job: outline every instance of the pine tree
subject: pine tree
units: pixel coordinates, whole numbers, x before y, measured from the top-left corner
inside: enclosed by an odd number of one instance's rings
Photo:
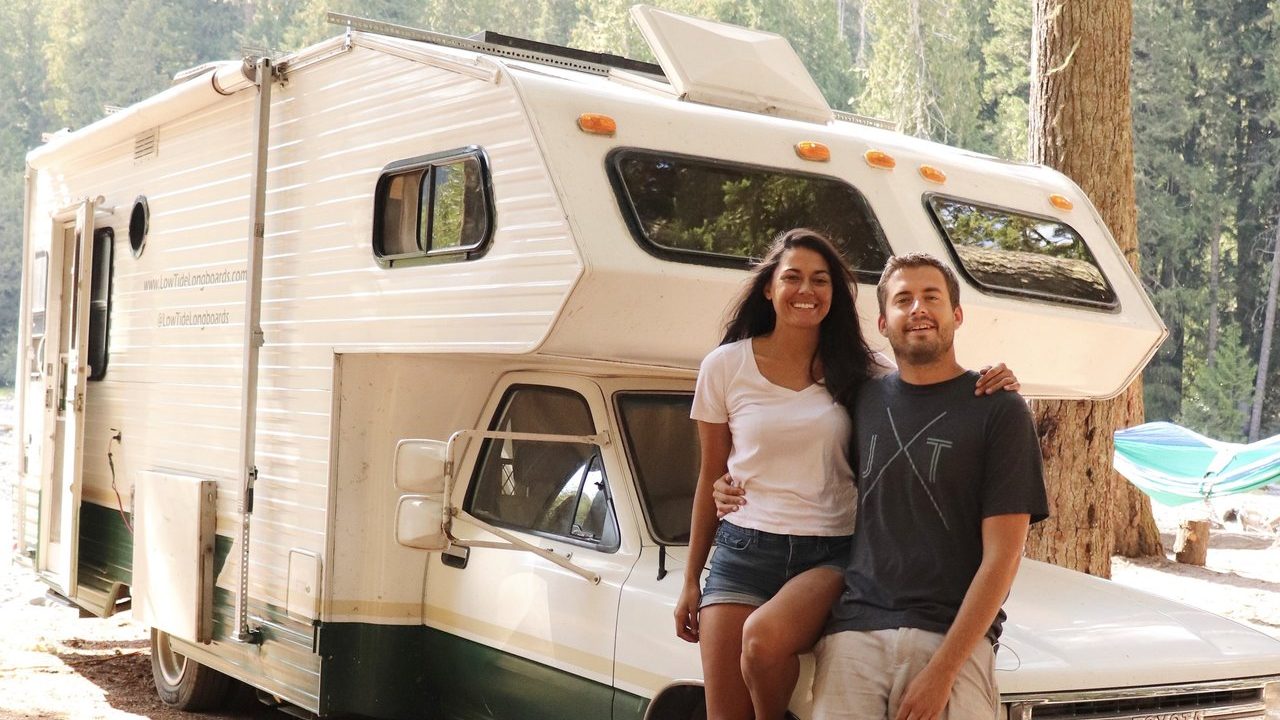
[[[1028,114],[1031,14],[1031,6],[1024,0],[995,0],[988,16],[990,30],[983,43],[982,50],[985,65],[982,80],[983,122],[991,151],[999,156],[1016,160],[1025,160],[1028,156]]]
[[[39,0],[13,0],[0,6],[0,26],[7,28],[0,40],[0,65],[7,69],[0,76],[0,96],[6,100],[0,104],[0,386],[13,386],[16,362],[22,263],[23,176],[25,152],[37,145],[41,134],[50,124],[44,113],[47,91],[42,52],[48,37]]]
[[[1120,247],[1136,270],[1138,265],[1130,92],[1130,30],[1133,16],[1130,0],[1088,0],[1064,5],[1054,0],[1035,0],[1032,85],[1031,158],[1067,173],[1093,199]],[[1143,416],[1140,380],[1114,400],[1095,402],[1036,402],[1035,413],[1046,463],[1046,485],[1055,515],[1034,527],[1026,545],[1030,556],[1096,575],[1109,576],[1113,549],[1129,554],[1152,554],[1161,548],[1148,501],[1113,471],[1113,431],[1140,423]]]
[[[1195,369],[1194,376],[1187,388],[1179,423],[1211,438],[1233,442],[1244,442],[1249,418],[1248,412],[1257,369],[1247,346],[1242,342],[1240,329],[1234,325],[1228,325],[1223,330],[1215,363],[1212,367],[1201,364]]]
[[[986,149],[979,123],[982,99],[978,90],[982,59],[979,37],[980,16],[966,3],[955,0],[867,0],[872,19],[872,30],[875,46],[868,68],[865,88],[856,105],[859,112],[890,120],[900,131],[920,137],[977,149]]]

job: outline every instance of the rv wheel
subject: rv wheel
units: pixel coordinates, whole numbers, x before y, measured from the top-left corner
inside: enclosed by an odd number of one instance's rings
[[[151,663],[154,682],[159,697],[166,705],[185,711],[198,711],[214,709],[222,705],[226,699],[230,685],[229,677],[182,655],[173,650],[168,634],[153,628],[151,632]]]

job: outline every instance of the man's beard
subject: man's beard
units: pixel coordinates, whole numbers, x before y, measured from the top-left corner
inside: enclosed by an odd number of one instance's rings
[[[899,365],[904,364],[920,366],[932,363],[939,359],[952,347],[954,334],[944,334],[940,327],[936,329],[937,335],[927,342],[909,342],[906,332],[892,334],[889,340]]]

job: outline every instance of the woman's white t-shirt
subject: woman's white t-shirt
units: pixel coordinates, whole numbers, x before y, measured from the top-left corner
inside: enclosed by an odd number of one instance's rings
[[[750,338],[716,347],[702,362],[690,416],[697,421],[728,424],[733,439],[727,467],[734,482],[746,490],[747,503],[728,518],[736,525],[778,534],[821,536],[847,535],[853,533],[856,490],[848,457],[852,426],[847,410],[833,399],[823,384],[815,383],[799,391],[775,385],[759,373]]]

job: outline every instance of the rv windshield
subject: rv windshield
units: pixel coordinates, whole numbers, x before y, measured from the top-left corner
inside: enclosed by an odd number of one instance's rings
[[[624,442],[644,507],[644,511],[655,539],[664,544],[683,544],[688,543],[691,511],[699,464],[699,449],[696,422],[689,418],[693,394],[685,392],[630,392],[617,394],[616,399]]]
[[[778,232],[804,226],[828,234],[863,282],[877,282],[889,251],[879,225],[863,195],[845,181],[832,177],[645,150],[628,149],[612,152],[608,166],[618,201],[638,241],[650,252],[670,260],[731,267],[747,267],[753,258],[761,258]]]

